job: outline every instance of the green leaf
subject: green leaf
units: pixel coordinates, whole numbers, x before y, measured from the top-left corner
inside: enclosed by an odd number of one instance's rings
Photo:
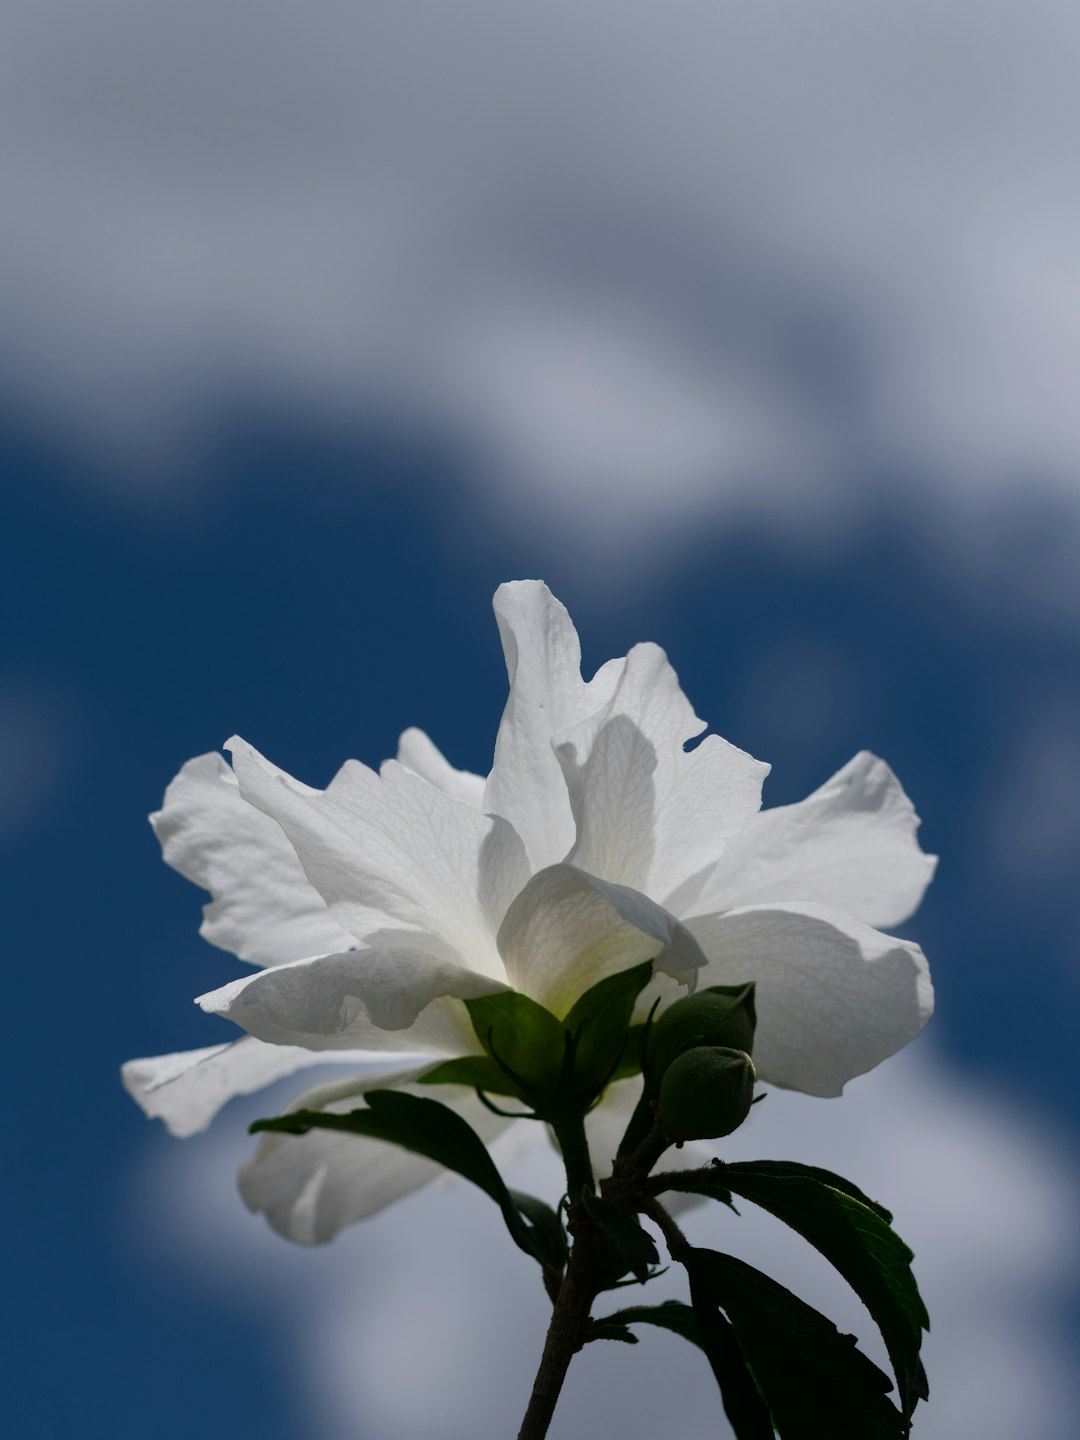
[[[593,1098],[613,1076],[628,1050],[637,1050],[628,1041],[631,1017],[638,998],[653,973],[653,963],[650,961],[607,977],[586,991],[575,1003],[563,1023],[564,1030],[569,1033],[574,1050],[574,1089],[589,1099]],[[634,1052],[635,1066],[639,1065],[639,1056]]]
[[[681,1301],[669,1300],[654,1306],[637,1306],[627,1307],[597,1320],[598,1325],[612,1323],[626,1326],[635,1323],[645,1323],[669,1330],[701,1348],[702,1344],[700,1330],[692,1308]]]
[[[326,1111],[297,1111],[271,1119],[255,1121],[249,1128],[251,1133],[266,1132],[302,1135],[313,1129],[327,1129],[388,1142],[429,1159],[475,1183],[498,1204],[515,1244],[542,1264],[552,1264],[554,1227],[562,1228],[557,1216],[541,1200],[519,1196],[515,1202],[482,1140],[465,1120],[440,1102],[389,1090],[366,1091],[367,1107],[342,1114]]]
[[[544,1202],[527,1193],[510,1189],[509,1194],[517,1210],[531,1227],[531,1240],[530,1251],[541,1263],[557,1271],[562,1271],[568,1257],[568,1244],[565,1230],[559,1214]]]
[[[582,1194],[582,1201],[589,1216],[602,1231],[606,1245],[605,1254],[601,1263],[601,1274],[606,1279],[609,1273],[613,1281],[630,1271],[641,1284],[648,1280],[650,1267],[659,1264],[659,1256],[653,1239],[630,1213],[586,1190]]]
[[[592,1332],[587,1338],[591,1340],[606,1340],[617,1341],[634,1345],[638,1343],[638,1338],[625,1326],[614,1324],[610,1324],[605,1321],[598,1321],[593,1326]]]
[[[768,1410],[747,1367],[730,1324],[705,1296],[700,1320],[694,1308],[682,1302],[671,1300],[656,1306],[627,1307],[603,1318],[600,1324],[613,1323],[625,1326],[637,1323],[646,1323],[670,1330],[703,1350],[717,1379],[725,1409],[737,1440],[773,1440],[774,1432]]]
[[[882,1333],[896,1377],[904,1414],[910,1416],[918,1401],[928,1396],[927,1378],[919,1357],[923,1331],[930,1323],[910,1267],[912,1252],[888,1225],[883,1212],[851,1185],[828,1172],[790,1162],[752,1162],[724,1166],[724,1178],[732,1190],[781,1219],[818,1249],[849,1283],[866,1306]]]
[[[748,1162],[755,1172],[764,1175],[788,1176],[796,1173],[807,1178],[815,1178],[820,1182],[853,1198],[877,1214],[887,1224],[891,1224],[894,1216],[886,1208],[870,1198],[849,1180],[824,1168],[786,1161],[756,1161]],[[719,1165],[721,1171],[732,1167]]]
[[[855,1336],[841,1334],[832,1322],[762,1272],[730,1256],[690,1247],[683,1258],[688,1270],[699,1324],[719,1307],[731,1322],[740,1350],[770,1410],[773,1424],[783,1440],[902,1440],[910,1425],[886,1397],[893,1383],[856,1346]]]
[[[560,1083],[564,1046],[564,1028],[550,1012],[530,998],[515,991],[506,991],[465,1001],[477,1038],[503,1074],[504,1080],[509,1079],[523,1098],[534,1104],[544,1096],[552,1094]]]
[[[705,1352],[720,1390],[723,1406],[737,1440],[773,1440],[774,1428],[768,1406],[758,1387],[731,1323],[718,1309],[707,1281],[701,1275],[697,1266],[687,1261],[694,1320],[697,1324],[701,1347]]]
[[[488,1093],[506,1096],[518,1096],[518,1090],[489,1055],[460,1057],[443,1062],[421,1077],[419,1082],[426,1085],[459,1084]]]
[[[654,1176],[658,1191],[667,1190],[704,1196],[720,1201],[738,1213],[734,1205],[731,1191],[726,1183],[726,1174],[728,1167],[717,1160],[708,1167],[681,1171],[666,1171]]]

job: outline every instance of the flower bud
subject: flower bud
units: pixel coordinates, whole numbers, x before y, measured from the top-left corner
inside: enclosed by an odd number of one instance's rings
[[[730,1135],[745,1120],[753,1101],[755,1070],[749,1054],[726,1047],[701,1046],[690,1049],[674,1059],[664,1073],[659,1092],[658,1117],[668,1134],[678,1141],[714,1138]]]
[[[754,984],[737,987],[714,987],[677,1000],[662,1013],[649,1029],[646,1051],[646,1069],[653,1085],[658,1085],[671,1062],[686,1051],[700,1046],[729,1048],[750,1054],[753,1046],[755,1026]]]

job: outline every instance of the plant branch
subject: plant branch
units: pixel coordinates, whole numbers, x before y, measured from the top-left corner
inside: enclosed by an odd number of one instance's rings
[[[584,1342],[593,1295],[592,1284],[593,1270],[602,1245],[602,1240],[598,1230],[575,1201],[572,1205],[569,1227],[574,1238],[568,1265],[557,1295],[545,1344],[528,1407],[517,1440],[542,1440],[546,1436],[571,1359]]]

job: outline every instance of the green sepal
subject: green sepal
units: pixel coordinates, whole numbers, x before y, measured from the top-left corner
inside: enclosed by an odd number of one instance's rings
[[[426,1085],[456,1084],[498,1095],[518,1097],[519,1091],[489,1055],[479,1056],[467,1056],[449,1060],[438,1065],[419,1079],[419,1083]]]
[[[929,1328],[929,1319],[910,1267],[913,1253],[887,1223],[886,1214],[841,1177],[793,1162],[753,1162],[725,1165],[722,1175],[731,1190],[782,1220],[818,1249],[851,1285],[879,1327],[895,1373],[904,1414],[910,1417],[919,1400],[928,1397],[928,1382],[919,1356],[923,1330]]]
[[[612,1081],[631,1078],[641,1073],[641,1042],[645,1029],[644,1024],[631,1025],[627,1032],[625,1045],[620,1059],[611,1077]]]
[[[575,1003],[562,1023],[572,1047],[572,1082],[575,1092],[588,1100],[593,1099],[627,1062],[633,1065],[625,1074],[634,1074],[640,1064],[638,1048],[630,1034],[630,1024],[636,1002],[653,975],[652,960],[605,978],[585,992]]]
[[[762,1272],[730,1256],[689,1246],[681,1258],[689,1273],[696,1314],[702,1327],[719,1308],[731,1322],[740,1352],[770,1411],[772,1423],[783,1440],[902,1440],[909,1432],[909,1423],[887,1398],[893,1382],[856,1347],[855,1337],[840,1333],[832,1322]]]
[[[650,1268],[659,1264],[659,1257],[655,1243],[633,1215],[587,1190],[581,1196],[587,1214],[604,1234],[605,1249],[598,1268],[599,1288],[604,1289],[630,1271],[642,1285],[649,1279]]]
[[[482,1140],[463,1118],[440,1102],[389,1090],[375,1090],[364,1093],[367,1106],[347,1113],[302,1110],[255,1122],[249,1127],[250,1133],[268,1132],[302,1135],[313,1129],[326,1129],[384,1141],[428,1158],[476,1184],[495,1201],[516,1244],[542,1265],[560,1267],[565,1254],[565,1237],[558,1260],[555,1233],[563,1228],[557,1215],[539,1199],[511,1194]]]
[[[505,991],[465,1001],[478,1040],[500,1071],[505,1085],[508,1080],[513,1087],[510,1091],[534,1105],[557,1090],[561,1078],[564,1047],[564,1027],[549,1011],[532,999],[515,991]]]

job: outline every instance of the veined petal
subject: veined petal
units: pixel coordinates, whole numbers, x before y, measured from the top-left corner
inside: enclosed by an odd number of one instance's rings
[[[304,1136],[264,1133],[255,1154],[240,1170],[239,1185],[244,1201],[252,1211],[263,1213],[274,1230],[297,1243],[317,1244],[329,1241],[345,1226],[365,1218],[446,1173],[441,1166],[401,1148],[360,1136],[314,1129]],[[322,1109],[344,1113],[364,1106],[363,1092],[379,1088],[396,1088],[428,1099],[435,1098],[464,1117],[487,1144],[514,1123],[485,1109],[470,1089],[442,1084],[435,1095],[431,1088],[414,1083],[427,1065],[320,1086],[295,1099],[287,1111]]]
[[[689,984],[706,959],[692,935],[674,917],[639,892],[592,877],[568,864],[550,866],[535,876],[509,908],[497,939],[511,985],[562,1017],[581,994],[607,976],[653,959],[656,967]]]
[[[701,985],[756,982],[757,1026],[753,1059],[761,1080],[822,1097],[839,1096],[846,1081],[871,1069],[912,1040],[922,1029],[933,1010],[933,992],[925,959],[919,946],[881,933],[838,912],[810,904],[749,907],[686,921],[710,960],[700,979]]]
[[[715,864],[728,842],[760,807],[762,781],[770,768],[717,736],[708,737],[689,753],[684,746],[704,729],[681,689],[675,671],[658,645],[644,644],[632,648],[607,706],[556,737],[556,749],[564,772],[576,825],[576,843],[568,858],[587,872],[643,890],[664,903],[688,878]]]
[[[624,662],[610,660],[588,684],[582,680],[580,646],[577,633],[565,608],[540,581],[520,581],[500,585],[493,601],[505,655],[511,690],[497,736],[493,768],[487,782],[483,807],[507,819],[524,841],[533,871],[564,859],[575,841],[575,828],[562,771],[552,747],[552,737],[602,707],[610,697]]]
[[[716,868],[706,876],[699,896],[675,909],[684,915],[688,908],[703,912],[774,901],[807,900],[830,906],[876,927],[900,924],[916,909],[933,874],[937,859],[920,850],[916,836],[920,822],[913,806],[888,764],[868,752],[860,752],[819,789],[797,804],[768,809],[753,817],[728,847]]]
[[[301,1069],[336,1063],[360,1064],[372,1058],[354,1051],[313,1051],[305,1048],[268,1044],[248,1036],[238,1040],[196,1050],[127,1061],[120,1072],[126,1089],[150,1118],[161,1118],[172,1135],[185,1138],[206,1129],[219,1110],[232,1098],[254,1092]]]
[[[528,868],[523,844],[507,822],[451,797],[394,761],[385,762],[379,775],[357,761],[347,761],[324,792],[309,789],[275,767],[237,736],[228,742],[243,795],[280,824],[294,846],[309,879],[326,901],[336,920],[358,938],[432,950],[446,959],[501,978],[502,968],[493,937],[511,899],[527,880]]]
[[[166,789],[162,809],[150,816],[166,862],[194,883],[211,892],[213,899],[205,908],[200,932],[207,941],[255,965],[273,965],[305,955],[345,948],[351,939],[330,914],[324,900],[309,882],[293,848],[280,825],[242,798],[235,775],[221,755],[211,752],[188,761]]]
[[[464,1007],[452,1001],[475,998],[506,988],[504,983],[421,952],[401,949],[353,950],[295,962],[240,979],[197,999],[203,1010],[228,1018],[259,1039],[275,1045],[298,1045],[309,1049],[412,1050],[451,1055],[481,1052]]]
[[[486,779],[471,772],[454,769],[422,729],[410,726],[399,738],[397,762],[407,770],[425,780],[453,798],[477,808],[482,808]]]

